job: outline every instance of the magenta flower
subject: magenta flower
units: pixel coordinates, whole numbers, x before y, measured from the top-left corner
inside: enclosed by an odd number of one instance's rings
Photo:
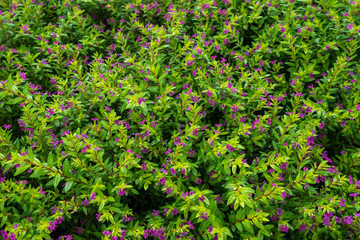
[[[158,211],[154,209],[153,208],[153,213],[150,215],[155,216],[159,216],[159,211]]]
[[[345,204],[346,200],[345,198],[344,200],[342,196],[340,203],[339,202],[340,207],[345,207]]]
[[[142,166],[142,170],[146,170],[147,166],[148,165],[144,162],[140,165]]]
[[[106,236],[112,235],[110,234],[112,233],[108,230],[106,230],[102,233]]]
[[[90,197],[91,201],[93,201],[95,199],[96,193],[93,193]]]
[[[280,168],[283,170],[285,170],[287,167],[287,163],[285,162],[281,164]]]
[[[23,152],[25,153],[20,153],[21,156],[28,154],[28,151]]]
[[[239,111],[239,110],[238,106],[233,105],[231,108],[231,110],[235,112]]]
[[[351,216],[347,216],[346,219],[346,224],[351,225],[351,224],[353,221],[353,217]]]
[[[307,227],[307,226],[304,222],[300,227],[300,229],[299,227],[300,232],[306,231]]]
[[[101,213],[99,211],[96,215],[96,219],[99,220],[101,216]]]
[[[283,232],[288,233],[289,227],[284,225],[281,225],[279,228],[279,230]]]
[[[226,147],[228,151],[233,152],[237,149],[231,146],[232,145],[227,144]]]
[[[166,178],[164,177],[159,180],[159,181],[161,185],[164,185],[166,181]]]
[[[215,198],[217,204],[221,203],[222,199],[221,195],[220,194],[216,197]]]
[[[209,226],[208,231],[210,234],[213,230],[213,227],[211,226]]]
[[[126,194],[127,192],[124,188],[123,189],[119,189],[118,191],[118,195],[122,196]]]
[[[86,200],[82,201],[82,205],[84,205],[85,206],[90,204],[88,200],[89,199],[84,199]]]
[[[11,125],[9,125],[5,124],[4,126],[3,124],[3,128],[8,129],[8,131],[11,127]]]
[[[200,217],[201,219],[206,220],[208,219],[207,213],[202,213]]]
[[[171,197],[173,190],[174,189],[172,189],[168,187],[167,186],[166,191],[167,195],[170,195]]]

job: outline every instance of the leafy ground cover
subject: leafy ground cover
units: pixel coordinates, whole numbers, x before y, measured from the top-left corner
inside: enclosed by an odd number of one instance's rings
[[[360,173],[360,118],[360,71],[360,5],[359,1],[321,0],[261,1],[247,0],[126,1],[74,0],[0,0],[0,227],[1,239],[112,239],[357,239],[360,234]]]

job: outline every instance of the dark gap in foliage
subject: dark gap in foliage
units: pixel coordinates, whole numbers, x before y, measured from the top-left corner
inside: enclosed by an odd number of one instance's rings
[[[11,112],[10,112],[5,108],[0,109],[1,116],[5,116],[4,117],[1,122],[7,124],[11,125],[12,134],[11,139],[11,141],[13,141],[20,137],[24,136],[24,131],[21,130],[18,119],[20,119],[23,114],[20,108],[7,105],[8,106],[11,108]]]
[[[70,219],[66,217],[63,217],[64,219],[61,224],[56,225],[56,228],[50,233],[50,237],[53,239],[57,239],[61,236],[72,234],[75,234],[79,227],[83,226],[84,223],[88,223],[89,221],[93,222],[92,225],[96,225],[99,223],[95,216],[95,214],[92,210],[88,210],[88,214],[86,215],[80,210],[81,211],[72,214]]]
[[[50,237],[53,239],[57,239],[61,236],[71,234],[74,230],[71,225],[73,225],[63,221],[60,225],[56,225],[57,227],[50,233]]]
[[[213,107],[211,108],[213,109],[209,109],[209,107],[206,112],[207,113],[204,119],[205,123],[210,123],[211,126],[215,126],[215,124],[219,124],[223,122],[224,121],[222,117],[223,117],[223,114],[221,108],[217,106]]]
[[[134,214],[136,218],[137,219],[141,219],[145,217],[148,213],[153,211],[153,209],[158,210],[163,206],[164,206],[169,203],[174,202],[175,198],[174,197],[166,198],[166,194],[165,193],[161,193],[152,186],[148,186],[150,187],[146,190],[143,189],[145,188],[136,189],[139,193],[139,195],[130,195],[126,197],[125,202],[126,203],[128,204],[129,208],[133,209]]]
[[[243,40],[242,45],[246,47],[247,47],[247,46],[251,48],[253,44],[253,42],[252,35],[253,37],[255,33],[251,30],[250,29],[249,27],[247,31],[246,29],[240,36],[241,36]]]

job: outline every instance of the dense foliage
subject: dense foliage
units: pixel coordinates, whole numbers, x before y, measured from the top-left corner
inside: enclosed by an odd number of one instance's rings
[[[360,26],[360,1],[335,0],[245,1],[236,0],[130,1],[82,0],[0,0],[0,230],[2,239],[254,239],[356,239],[360,234],[360,140],[359,136],[360,124],[360,52],[359,48]]]

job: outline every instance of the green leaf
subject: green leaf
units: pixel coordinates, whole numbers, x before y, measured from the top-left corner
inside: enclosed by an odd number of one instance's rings
[[[255,218],[252,220],[255,225],[259,228],[262,229],[266,229],[264,227],[258,219]]]
[[[243,227],[241,223],[240,222],[236,222],[235,226],[236,226],[239,231],[239,232],[243,232]]]
[[[7,164],[6,165],[3,171],[4,173],[8,171],[12,166],[13,165],[9,163]]]
[[[230,229],[225,227],[224,229],[224,233],[228,236],[233,237],[232,233],[231,233]]]
[[[104,207],[107,200],[106,199],[102,201],[101,202],[99,206],[99,211],[101,211]]]
[[[246,220],[242,222],[243,225],[247,231],[253,234],[254,234],[254,230],[249,220]]]
[[[72,181],[68,181],[70,182],[66,182],[64,189],[65,193],[67,193],[71,188],[74,182]]]
[[[54,187],[55,189],[58,185],[61,179],[61,177],[60,173],[57,173],[54,179]]]
[[[12,104],[16,104],[23,101],[23,98],[19,97],[12,99],[8,101],[7,100],[7,104],[14,105]]]
[[[83,210],[85,214],[86,216],[88,212],[87,213],[87,209],[84,205]]]
[[[8,218],[8,216],[4,216],[2,219],[0,226],[1,229],[5,224]]]
[[[15,173],[14,176],[16,176],[22,173],[27,170],[30,166],[30,164],[21,163],[20,167],[17,168]]]
[[[66,159],[63,164],[63,167],[62,168],[65,175],[70,177],[72,174],[71,167],[69,163],[68,159]]]
[[[53,155],[51,151],[48,155],[47,162],[50,168],[53,166]]]
[[[33,161],[34,161],[34,157],[33,150],[30,148],[29,147],[28,153],[29,154],[27,154],[30,160]]]
[[[164,81],[165,83],[166,77],[166,76],[169,74],[165,73],[161,75],[159,79],[160,84],[163,85]]]
[[[150,87],[149,87],[146,89],[153,93],[157,93],[159,91],[158,86],[152,86]]]
[[[30,175],[30,178],[37,178],[41,176],[46,174],[46,171],[44,169],[40,168],[36,168],[34,172]]]
[[[265,236],[270,237],[271,236],[269,232],[270,231],[268,231],[265,229],[261,229],[260,232],[262,232]]]

